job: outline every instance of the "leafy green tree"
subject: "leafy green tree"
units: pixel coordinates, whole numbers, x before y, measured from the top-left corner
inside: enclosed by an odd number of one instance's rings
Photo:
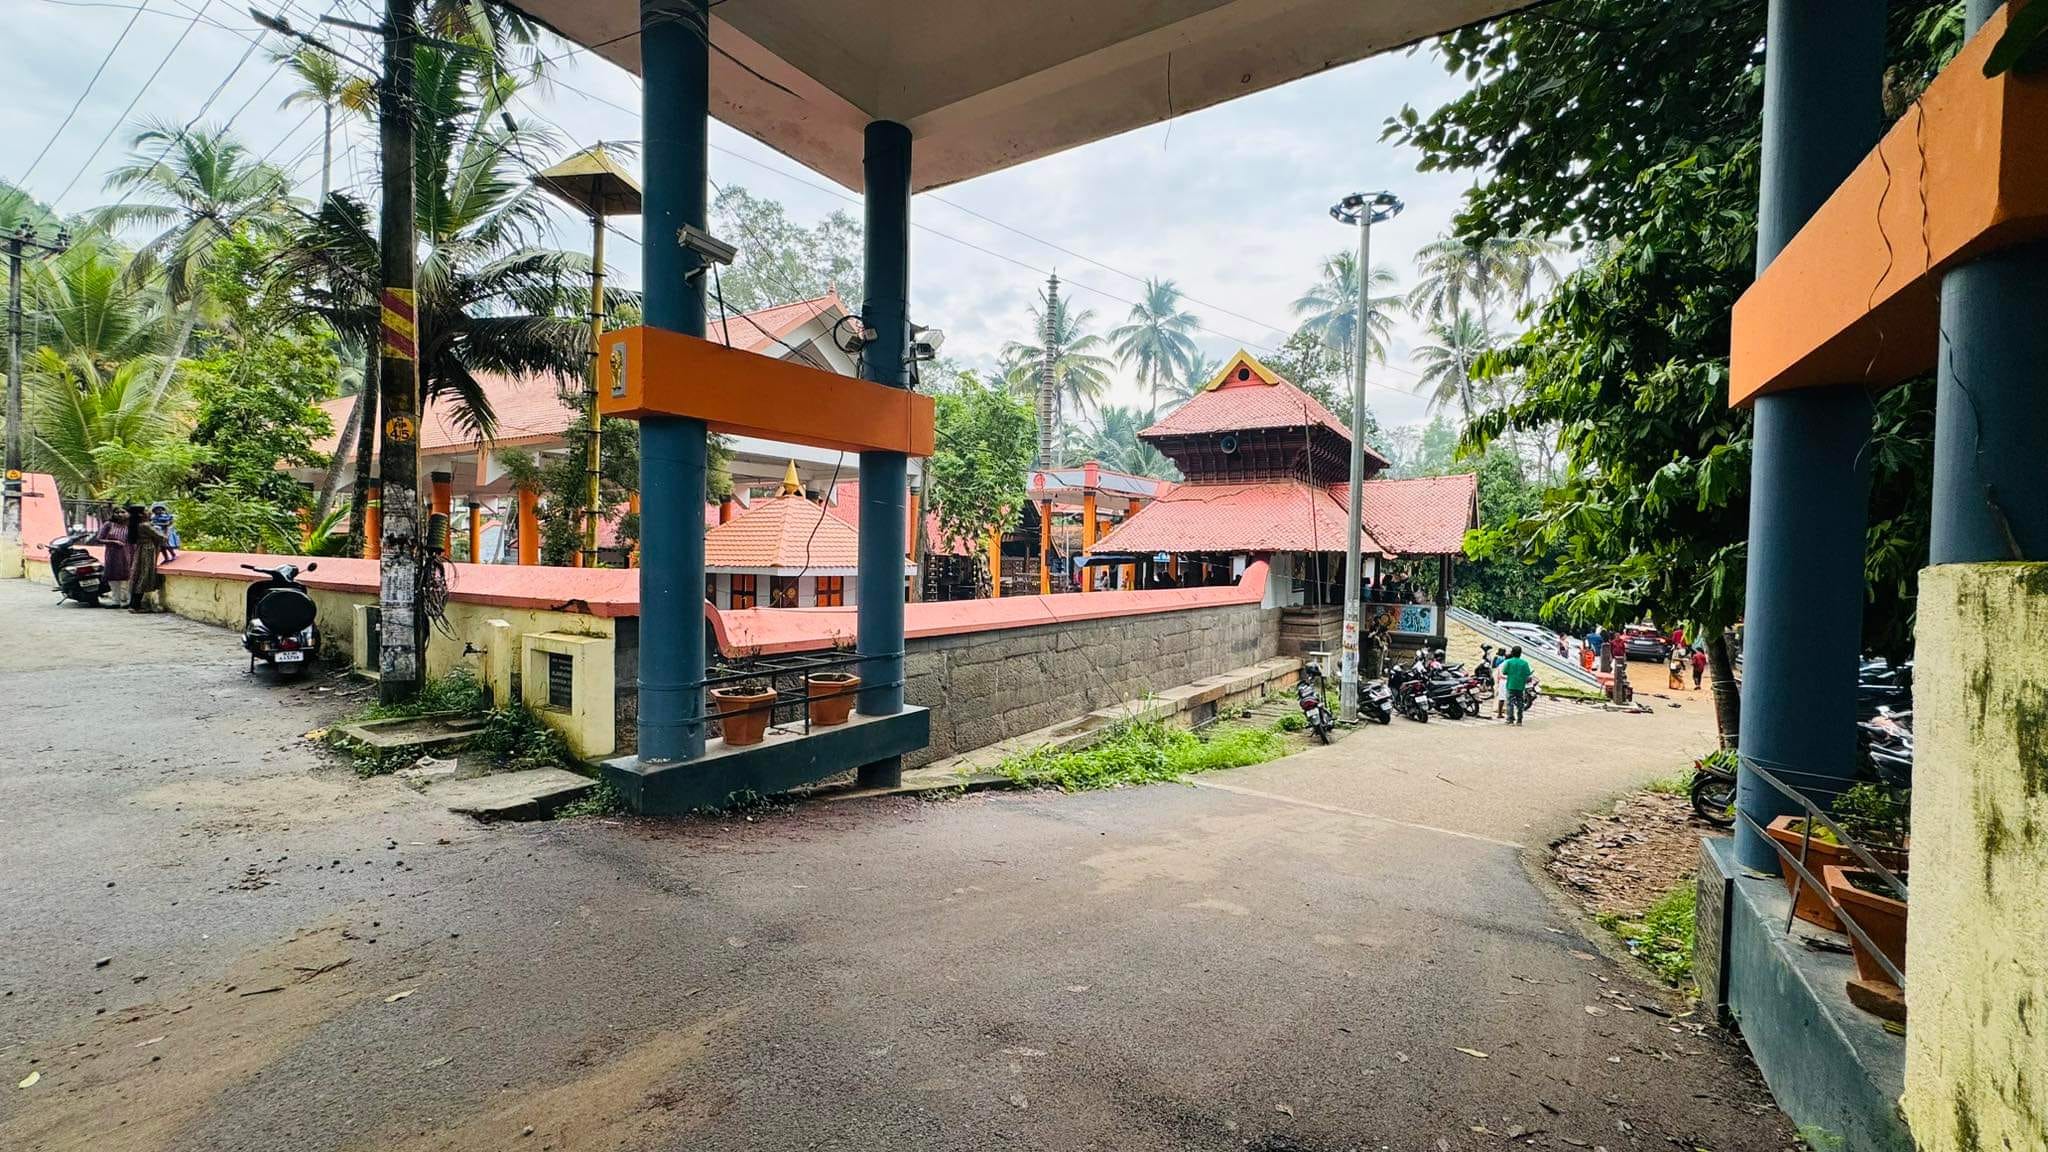
[[[28,388],[36,386],[33,377],[40,371],[47,376],[67,378],[75,385],[109,374],[122,365],[145,359],[160,369],[168,340],[163,321],[163,295],[129,277],[127,259],[103,233],[87,232],[59,256],[24,266],[24,302],[31,344],[49,355],[24,362]]]
[[[1053,312],[1053,337],[1058,353],[1054,363],[1055,394],[1061,411],[1071,404],[1076,413],[1085,413],[1100,402],[1110,387],[1111,360],[1105,353],[1107,346],[1102,336],[1087,330],[1094,321],[1093,309],[1074,307],[1070,299],[1061,298]],[[1013,396],[1029,400],[1036,395],[1044,358],[1041,336],[1045,332],[1046,292],[1040,290],[1038,304],[1029,309],[1034,342],[1006,341],[999,353],[1003,382]]]
[[[186,442],[184,415],[187,398],[175,374],[167,380],[152,358],[131,359],[104,373],[94,365],[82,372],[45,346],[24,363],[24,418],[30,433],[23,446],[31,469],[52,474],[63,492],[73,497],[116,501],[160,498],[176,490],[189,472],[200,451]]]
[[[1150,388],[1150,413],[1159,411],[1162,386],[1167,386],[1189,367],[1200,362],[1201,355],[1191,335],[1199,326],[1199,317],[1181,307],[1182,294],[1173,280],[1147,279],[1140,301],[1132,306],[1125,323],[1108,333],[1119,363]]]
[[[1353,382],[1349,371],[1330,348],[1311,332],[1299,330],[1289,337],[1278,352],[1261,361],[1269,368],[1313,397],[1348,427],[1351,423]],[[1393,442],[1369,404],[1363,415],[1363,429],[1367,446],[1390,460],[1394,458]]]
[[[1557,428],[1566,476],[1534,512],[1491,523],[1469,542],[1476,556],[1545,557],[1550,616],[1614,626],[1646,615],[1708,637],[1723,739],[1733,741],[1739,715],[1723,632],[1742,612],[1751,432],[1749,413],[1726,407],[1729,310],[1753,277],[1765,7],[1742,0],[1648,7],[1622,0],[1571,0],[1450,34],[1436,43],[1443,64],[1473,81],[1464,94],[1426,116],[1408,107],[1388,123],[1387,135],[1420,150],[1424,168],[1483,170],[1454,226],[1460,239],[1560,233],[1590,246],[1585,263],[1550,295],[1522,340],[1480,362],[1481,374],[1521,373],[1519,398],[1475,421],[1469,438],[1482,444],[1509,432]],[[1911,604],[1896,594],[1905,574],[1924,561],[1929,389],[1923,381],[1880,397],[1873,439],[1872,602],[1865,628],[1880,649],[1904,634]],[[1896,113],[1955,50],[1949,3],[1901,2],[1892,5],[1891,107]]]
[[[1177,377],[1167,385],[1168,408],[1176,407],[1203,391],[1225,365],[1222,360],[1203,355],[1198,350],[1196,356],[1184,365]]]
[[[936,397],[935,450],[926,465],[927,496],[946,542],[980,546],[991,532],[1006,532],[1016,525],[1027,497],[1025,481],[1036,451],[1036,424],[1031,406],[976,378],[965,379],[957,392]]]
[[[1541,553],[1504,555],[1490,554],[1460,558],[1455,565],[1454,596],[1457,604],[1494,619],[1544,621],[1549,615],[1545,607],[1549,595],[1543,581],[1547,557]],[[1523,462],[1515,452],[1497,446],[1485,452],[1476,463],[1481,526],[1506,523],[1537,514],[1542,502],[1542,491],[1529,481]]]
[[[320,335],[282,329],[252,335],[189,362],[185,370],[194,404],[190,441],[198,450],[189,484],[190,498],[178,506],[181,530],[191,547],[233,550],[296,548],[301,520],[311,506],[311,494],[285,468],[323,468],[327,458],[312,445],[332,431],[331,421],[317,403],[331,394],[337,363]]]
[[[1354,354],[1359,292],[1357,258],[1354,252],[1342,251],[1323,260],[1318,281],[1291,305],[1294,314],[1302,320],[1301,329],[1315,336],[1335,356],[1345,375],[1349,375]],[[1368,351],[1370,358],[1383,362],[1392,332],[1392,313],[1403,306],[1401,295],[1391,292],[1370,297],[1371,320],[1368,333]],[[1374,265],[1369,284],[1374,291],[1393,288],[1399,282],[1393,270],[1383,265]]]
[[[727,310],[735,314],[822,296],[835,287],[844,299],[857,302],[863,298],[862,224],[845,211],[836,211],[809,228],[790,220],[780,201],[754,195],[742,185],[729,184],[720,189],[712,202],[710,214],[715,232],[740,250],[733,264],[722,270],[717,287]]]
[[[188,128],[162,121],[144,126],[133,135],[131,160],[108,175],[107,189],[146,196],[143,200],[119,203],[95,213],[99,224],[110,230],[133,226],[159,229],[134,254],[130,274],[147,281],[161,271],[168,303],[182,310],[163,370],[167,382],[199,322],[204,295],[204,269],[214,247],[240,227],[278,226],[292,206],[289,175],[254,156],[223,127]]]

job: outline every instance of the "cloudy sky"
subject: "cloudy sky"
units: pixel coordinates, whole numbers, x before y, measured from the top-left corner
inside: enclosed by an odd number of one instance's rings
[[[1204,325],[1198,340],[1211,356],[1275,348],[1294,324],[1289,304],[1315,279],[1321,259],[1355,243],[1355,232],[1328,219],[1327,206],[1349,191],[1388,187],[1407,201],[1407,213],[1374,231],[1374,258],[1411,283],[1413,251],[1446,229],[1467,175],[1416,172],[1414,153],[1379,142],[1380,126],[1407,101],[1428,111],[1460,91],[1427,52],[1391,54],[915,198],[912,278],[913,316],[948,332],[947,354],[971,365],[988,365],[1004,340],[1031,336],[1026,309],[1050,269],[1096,315],[1098,331],[1120,322],[1146,275],[1175,279]],[[106,0],[10,0],[9,34],[0,44],[0,74],[9,77],[0,111],[0,176],[71,212],[110,202],[103,176],[126,155],[130,126],[144,118],[224,123],[254,149],[299,174],[306,195],[318,191],[318,115],[279,105],[291,88],[244,9],[220,0]],[[637,140],[638,81],[608,63],[577,53],[556,64],[556,83],[523,96],[519,116],[556,126],[566,151],[593,140]],[[779,200],[805,223],[842,207],[858,213],[858,197],[735,131],[713,125],[712,179]],[[1405,424],[1425,417],[1407,355],[1420,333],[1404,323],[1386,366],[1376,365],[1368,399],[1385,424]],[[356,123],[336,139],[335,184],[363,188],[374,178],[374,131]],[[608,254],[628,285],[637,283],[638,248],[618,240]],[[586,247],[584,225],[564,218],[554,239],[563,246]],[[327,4],[294,0],[281,8],[302,28]],[[368,20],[366,0],[334,0],[342,14]],[[1137,386],[1123,380],[1118,399],[1136,401]]]

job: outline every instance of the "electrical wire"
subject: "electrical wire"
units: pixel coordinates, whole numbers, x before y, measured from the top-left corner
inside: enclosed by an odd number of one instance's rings
[[[200,21],[205,5],[194,15],[148,77],[61,191],[48,202],[55,208],[90,168],[95,159],[126,121],[140,99],[161,73]],[[207,5],[213,0],[206,0]]]
[[[89,79],[87,84],[34,159],[18,180],[13,182],[16,187],[24,187],[42,161],[73,120],[80,108],[147,7],[148,0],[141,5],[136,6],[128,21]]]

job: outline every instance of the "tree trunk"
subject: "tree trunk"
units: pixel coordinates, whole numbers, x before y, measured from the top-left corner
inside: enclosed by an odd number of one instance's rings
[[[360,400],[360,415],[356,430],[357,436],[349,528],[350,552],[359,558],[364,552],[364,525],[369,485],[373,477],[372,460],[374,453],[379,411],[376,370],[373,366],[366,378]],[[374,365],[378,363],[380,344],[373,334],[367,355]]]
[[[1741,709],[1739,687],[1734,676],[1733,661],[1726,632],[1711,633],[1707,640],[1708,670],[1715,709],[1720,748],[1732,750],[1738,746]]]
[[[316,500],[312,513],[312,523],[317,526],[327,515],[337,490],[343,467],[348,460],[363,414],[364,393],[358,391],[344,426],[339,431],[334,452],[321,485],[316,494]]]
[[[168,387],[199,320],[199,300],[195,294],[187,305],[175,343],[169,351],[155,388],[159,394],[163,393]]]

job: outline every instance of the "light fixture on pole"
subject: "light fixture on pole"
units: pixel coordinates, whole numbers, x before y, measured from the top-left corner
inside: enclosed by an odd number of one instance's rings
[[[1354,330],[1352,411],[1350,422],[1350,445],[1345,589],[1340,666],[1340,719],[1354,723],[1358,715],[1360,637],[1362,584],[1362,525],[1361,488],[1363,483],[1365,390],[1370,344],[1370,237],[1372,224],[1389,220],[1404,208],[1402,201],[1391,193],[1383,191],[1351,194],[1330,208],[1330,216],[1342,224],[1358,226],[1357,291]]]
[[[600,380],[600,345],[605,317],[605,235],[607,217],[640,215],[643,199],[637,183],[612,159],[602,142],[534,176],[531,181],[549,194],[586,214],[592,228],[592,278],[588,356],[584,398],[586,410],[585,497],[587,503],[577,560],[580,567],[597,567],[597,529],[604,510],[601,494],[601,421],[596,399]]]

